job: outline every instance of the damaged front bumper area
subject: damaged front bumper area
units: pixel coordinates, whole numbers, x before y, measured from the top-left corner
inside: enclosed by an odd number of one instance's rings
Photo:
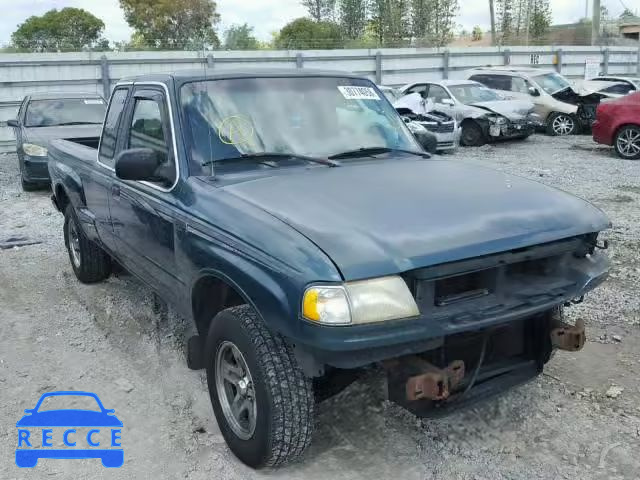
[[[488,116],[487,121],[486,132],[491,139],[507,139],[517,137],[521,137],[533,134],[536,129],[540,127],[541,122],[531,115],[517,119],[509,119],[505,117],[497,116]]]

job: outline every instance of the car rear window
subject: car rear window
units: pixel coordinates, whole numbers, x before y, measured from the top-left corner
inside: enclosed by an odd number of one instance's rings
[[[34,100],[29,103],[26,114],[25,123],[25,127],[41,127],[71,125],[92,124],[102,124],[106,109],[106,105],[102,98],[76,98],[41,100]]]

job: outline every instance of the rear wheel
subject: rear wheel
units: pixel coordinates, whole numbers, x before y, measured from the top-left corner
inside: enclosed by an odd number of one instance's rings
[[[462,130],[461,137],[460,141],[462,145],[467,146],[481,146],[486,143],[486,139],[481,127],[477,123],[473,121],[468,121],[462,125]]]
[[[98,245],[87,238],[82,230],[72,205],[70,203],[65,209],[64,236],[65,244],[67,248],[72,267],[77,278],[83,283],[93,283],[101,281],[109,277],[111,270],[111,260],[108,254],[101,249]]]
[[[213,408],[221,431],[230,449],[242,462],[254,468],[283,465],[300,457],[310,444],[313,428],[315,402],[311,380],[305,377],[297,362],[292,349],[281,336],[271,333],[253,309],[246,304],[224,310],[212,320],[206,343],[206,363],[208,386]]]
[[[577,133],[578,128],[576,119],[573,115],[561,113],[554,113],[548,118],[546,130],[548,134],[552,136],[567,136]]]
[[[634,159],[632,160],[640,159],[640,126],[636,125],[627,125],[619,130],[616,135],[614,144],[616,152],[621,158],[628,159]]]

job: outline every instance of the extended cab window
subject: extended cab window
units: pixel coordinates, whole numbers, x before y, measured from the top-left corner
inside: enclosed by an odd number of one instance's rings
[[[147,148],[153,150],[158,157],[162,174],[165,180],[158,183],[166,188],[175,181],[175,174],[174,161],[170,147],[170,136],[165,130],[167,123],[163,114],[164,109],[162,104],[158,99],[136,98],[128,139],[128,148]]]
[[[119,88],[114,91],[106,117],[101,140],[99,152],[99,162],[113,169],[115,165],[115,155],[117,140],[117,131],[128,94],[128,88]]]

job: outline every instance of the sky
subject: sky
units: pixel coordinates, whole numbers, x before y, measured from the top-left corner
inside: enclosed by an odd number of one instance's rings
[[[40,15],[53,8],[60,9],[66,7],[84,8],[103,20],[106,26],[105,37],[112,41],[128,40],[131,33],[117,0],[0,0],[0,7],[4,4],[10,8],[5,8],[0,19],[0,45],[9,43],[12,33],[18,25],[31,15]],[[300,4],[300,0],[217,0],[218,10],[221,15],[221,22],[218,29],[221,35],[229,25],[243,23],[253,26],[255,35],[262,40],[269,40],[271,31],[276,31],[291,20],[305,15],[306,11]],[[489,28],[488,0],[459,0],[460,12],[457,23],[469,31],[475,25],[479,25],[485,29]],[[571,23],[584,16],[586,2],[592,0],[551,0],[554,23]],[[621,0],[600,0],[606,6],[612,16],[617,16],[623,11]],[[638,8],[638,0],[623,0],[631,9]]]

